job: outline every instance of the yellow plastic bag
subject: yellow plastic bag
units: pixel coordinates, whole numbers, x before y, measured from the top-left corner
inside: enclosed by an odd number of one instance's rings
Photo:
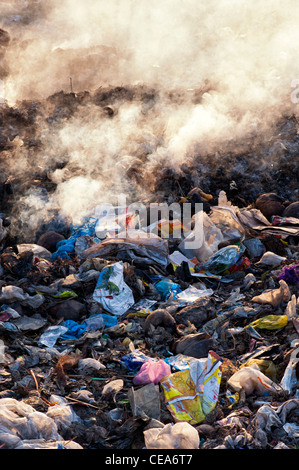
[[[282,328],[286,326],[288,322],[288,318],[287,315],[268,315],[266,316],[258,319],[252,322],[244,328],[248,328],[250,326],[254,328],[266,329],[273,330]]]

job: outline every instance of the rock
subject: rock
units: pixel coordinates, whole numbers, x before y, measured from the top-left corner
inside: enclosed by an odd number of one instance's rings
[[[54,231],[50,231],[46,232],[40,236],[37,242],[37,244],[45,248],[53,254],[56,250],[56,246],[58,242],[64,240],[65,238],[64,236]]]
[[[299,219],[299,201],[297,201],[290,204],[290,205],[286,207],[282,215],[284,217],[291,217]]]
[[[73,299],[67,300],[61,303],[57,303],[56,305],[51,305],[48,311],[49,315],[56,319],[59,319],[79,321],[84,314],[86,310],[85,305],[78,301]]]
[[[184,337],[175,342],[174,347],[175,353],[193,357],[198,359],[200,358],[207,357],[209,350],[213,348],[214,345],[212,337],[209,334],[200,332],[196,334],[191,334]]]
[[[277,194],[273,193],[266,193],[261,195],[256,199],[256,200],[255,204],[256,208],[260,210],[265,217],[269,219],[272,216],[277,215],[282,216],[283,212],[284,212],[285,208],[283,204],[283,199],[278,196]]]
[[[157,310],[153,312],[146,318],[144,326],[144,331],[145,335],[149,334],[151,327],[157,328],[157,327],[162,325],[164,327],[174,331],[176,328],[176,323],[174,319],[170,313],[165,310],[159,309],[157,309]]]
[[[211,438],[216,432],[213,426],[212,426],[208,424],[201,424],[198,426],[196,426],[196,430],[197,430],[200,436],[206,438],[206,437]]]
[[[216,317],[216,311],[213,302],[208,298],[200,298],[189,305],[174,313],[173,316],[178,324],[183,324],[187,326],[191,323],[197,328],[199,328],[207,321]]]

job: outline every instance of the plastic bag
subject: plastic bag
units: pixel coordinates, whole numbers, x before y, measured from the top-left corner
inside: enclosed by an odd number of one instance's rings
[[[105,365],[103,365],[100,361],[93,358],[84,358],[79,360],[78,365],[78,370],[82,373],[87,374],[85,375],[94,374],[100,370],[106,369]]]
[[[125,355],[120,359],[120,363],[124,366],[131,370],[138,370],[144,363],[150,359],[150,358],[145,355],[140,351],[139,350],[135,350]]]
[[[118,234],[118,238],[109,238],[100,243],[95,244],[94,246],[86,250],[81,254],[81,258],[84,259],[98,257],[104,258],[114,257],[124,261],[134,261],[135,265],[139,264],[143,265],[153,265],[157,264],[166,267],[168,263],[168,241],[161,238],[153,234],[149,234],[139,230],[133,230]]]
[[[95,331],[102,329],[110,328],[117,325],[118,323],[117,319],[113,316],[108,314],[94,314],[84,320],[83,324],[86,326],[86,332]]]
[[[209,259],[204,266],[208,271],[214,274],[218,274],[222,273],[226,270],[235,265],[241,257],[245,250],[245,247],[241,244],[239,245],[231,245],[224,247],[219,250],[212,256]]]
[[[162,300],[168,300],[170,296],[174,299],[176,299],[177,298],[177,294],[181,292],[182,291],[180,285],[176,283],[169,279],[162,279],[162,280],[155,284],[155,287],[158,292],[162,295]]]
[[[44,299],[43,295],[39,294],[33,295],[35,296],[30,296],[28,293],[24,292],[22,288],[15,286],[10,285],[2,287],[2,291],[0,297],[0,302],[14,301],[18,301],[22,304],[30,307],[35,309],[40,307],[44,303]]]
[[[177,299],[180,300],[180,306],[187,305],[188,305],[199,299],[199,298],[208,297],[212,295],[213,295],[214,290],[205,288],[201,289],[198,289],[193,286],[191,286],[179,293],[178,292]]]
[[[93,218],[87,218],[82,225],[74,225],[71,229],[71,236],[66,240],[62,240],[58,242],[56,246],[56,251],[52,255],[52,261],[54,261],[58,258],[69,259],[69,254],[74,252],[75,248],[75,245],[77,238],[87,235],[91,237],[95,237],[95,227],[98,220]]]
[[[50,251],[43,247],[39,245],[35,244],[18,244],[17,247],[18,253],[22,253],[28,251],[33,252],[34,256],[38,258],[41,258],[45,260],[50,261],[52,260],[52,254]]]
[[[250,323],[250,325],[245,326],[244,329],[248,328],[250,326],[254,328],[266,329],[273,330],[279,329],[285,327],[288,323],[288,319],[287,315],[268,315],[266,316],[258,319]]]
[[[66,398],[56,395],[51,395],[49,402],[53,404],[53,405],[49,407],[46,416],[52,419],[55,423],[59,432],[66,432],[73,423],[80,423],[80,418],[74,411],[71,406],[70,407]]]
[[[241,239],[244,234],[244,229],[239,220],[237,216],[235,211],[234,206],[221,206],[220,205],[212,208],[210,216],[210,220],[214,223],[216,227],[220,229],[223,236],[223,240],[227,241],[235,239]]]
[[[187,422],[182,422],[180,423],[176,423],[174,424],[170,423],[160,428],[154,428],[148,429],[144,431],[145,445],[147,449],[199,449],[199,435],[197,430]]]
[[[61,339],[64,340],[74,340],[78,339],[85,333],[86,329],[86,325],[84,324],[80,324],[72,320],[66,320],[60,325],[67,328],[67,331],[62,334]]]
[[[2,398],[0,401],[0,439],[1,443],[6,443],[5,447],[10,449],[15,448],[21,444],[22,440],[27,440],[44,439],[47,441],[56,441],[62,439],[58,432],[57,425],[53,419],[45,414],[37,411],[29,405],[21,401],[16,400],[12,398]]]
[[[137,374],[133,379],[133,385],[146,385],[150,383],[154,383],[156,385],[162,380],[164,376],[171,374],[171,370],[170,367],[164,360],[154,361],[150,359],[143,364]]]
[[[262,265],[271,266],[275,266],[280,264],[288,258],[281,256],[280,256],[270,251],[266,251],[268,252],[264,253],[260,260],[255,264],[258,265]]]
[[[39,339],[39,343],[48,347],[53,347],[60,336],[68,331],[68,328],[64,326],[58,325],[54,325],[56,326],[51,326],[41,335]]]
[[[222,372],[221,366],[222,360],[215,352],[210,351],[208,357],[203,359],[197,359],[191,362],[189,369],[173,373],[160,382],[163,390],[167,407],[176,421],[186,421],[192,424],[203,422],[205,418],[215,407],[217,402]]]
[[[124,281],[123,272],[123,262],[118,262],[106,267],[101,271],[93,294],[93,299],[101,304],[103,308],[114,315],[119,316],[123,314],[135,303],[132,291]]]
[[[240,369],[231,376],[227,382],[228,388],[232,388],[234,391],[239,392],[244,388],[246,395],[250,395],[255,391],[262,394],[266,392],[276,392],[281,389],[271,380],[264,374],[261,371],[256,363],[255,363],[250,366]]]
[[[146,419],[151,418],[156,420],[160,420],[160,414],[161,408],[159,392],[159,386],[152,383],[150,383],[136,390],[135,391],[133,387],[129,389],[128,396],[133,416],[145,417]]]
[[[274,363],[274,362],[269,360],[263,359],[249,359],[248,361],[240,366],[240,370],[241,369],[245,367],[249,367],[254,364],[257,364],[260,370],[270,379],[275,382],[277,377],[277,368]]]
[[[293,388],[295,387],[298,382],[298,378],[297,375],[296,370],[299,360],[299,347],[292,352],[290,359],[280,383],[283,389],[290,393],[292,393]]]
[[[205,212],[198,212],[195,217],[195,227],[191,233],[180,243],[178,247],[183,254],[190,259],[195,258],[202,263],[205,263],[213,254],[217,252],[219,244],[223,241],[223,236],[221,231],[213,222]]]

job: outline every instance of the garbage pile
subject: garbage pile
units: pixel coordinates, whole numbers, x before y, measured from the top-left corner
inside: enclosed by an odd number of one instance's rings
[[[196,192],[210,202],[208,209],[193,213],[191,228],[174,238],[174,227],[183,228],[181,219],[159,219],[156,224],[143,224],[137,211],[116,219],[103,214],[87,218],[79,225],[71,225],[68,237],[57,231],[44,231],[34,243],[9,244],[9,226],[1,218],[0,365],[0,447],[12,449],[55,448],[96,449],[298,449],[299,437],[298,415],[299,305],[299,202],[286,203],[275,193],[262,193],[253,204],[239,208],[229,200],[225,191],[220,190],[216,204],[210,203],[215,196],[194,187],[187,200]],[[192,243],[200,232],[202,243]]]

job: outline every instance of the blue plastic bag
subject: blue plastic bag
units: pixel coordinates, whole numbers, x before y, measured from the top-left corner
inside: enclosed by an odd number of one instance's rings
[[[176,298],[178,293],[182,292],[180,285],[173,282],[172,280],[168,279],[164,279],[155,284],[155,288],[156,288],[158,292],[162,294],[162,299],[164,300],[168,300],[171,295],[174,299]]]
[[[77,339],[79,339],[86,331],[86,325],[82,324],[78,324],[78,323],[72,320],[65,320],[61,325],[69,329],[68,330],[68,331],[63,334],[60,338],[64,340]]]
[[[98,219],[90,217],[83,220],[86,222],[81,225],[73,225],[71,231],[71,235],[68,239],[59,241],[56,246],[56,251],[52,255],[52,261],[55,261],[59,257],[63,259],[69,259],[69,253],[72,253],[74,251],[77,238],[83,236],[87,235],[91,237],[95,237],[95,229]]]

